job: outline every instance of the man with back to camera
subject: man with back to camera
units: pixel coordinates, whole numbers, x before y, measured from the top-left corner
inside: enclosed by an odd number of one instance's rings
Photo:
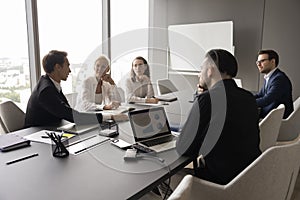
[[[234,56],[226,50],[218,49],[208,51],[203,63],[201,72],[199,74],[199,86],[204,89],[203,92],[196,96],[193,106],[177,141],[176,148],[179,154],[188,156],[194,159],[203,154],[205,163],[203,166],[195,168],[196,176],[209,181],[220,184],[227,184],[261,154],[259,147],[260,142],[258,125],[259,119],[258,111],[255,99],[250,92],[238,87],[232,78],[236,76],[238,69],[238,65]]]
[[[260,108],[260,118],[264,118],[272,109],[277,108],[281,104],[285,104],[285,109],[283,117],[284,119],[288,117],[293,111],[292,86],[291,82],[286,74],[277,68],[279,61],[279,57],[277,53],[273,50],[260,50],[258,53],[258,58],[256,62],[259,72],[265,74],[264,77],[265,81],[263,86],[259,92],[255,96],[257,104]]]
[[[95,114],[93,113],[81,113],[71,108],[66,98],[61,90],[60,81],[66,81],[68,76],[71,71],[69,66],[70,64],[67,57],[67,52],[61,51],[53,50],[43,57],[42,63],[44,70],[46,74],[40,77],[40,78],[32,93],[28,102],[25,118],[25,127],[54,125],[60,123],[62,119],[72,122],[76,122],[76,124],[95,124],[100,123],[105,120],[116,117],[117,118],[121,118],[116,116],[104,115],[100,113]]]

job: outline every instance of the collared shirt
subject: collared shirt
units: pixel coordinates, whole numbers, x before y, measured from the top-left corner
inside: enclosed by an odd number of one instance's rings
[[[61,92],[62,89],[60,83],[57,82],[49,76],[50,79],[53,83],[58,91],[59,92]]]
[[[60,83],[57,82],[49,76],[50,80],[54,83],[55,86],[59,93],[60,91],[61,93],[61,87]],[[102,113],[102,118],[103,116],[102,121],[104,121],[112,118],[112,115],[110,114],[106,114]]]
[[[267,87],[268,81],[271,76],[277,68],[276,66],[274,69],[269,72],[269,73],[264,75],[264,78],[266,82],[265,87]]]

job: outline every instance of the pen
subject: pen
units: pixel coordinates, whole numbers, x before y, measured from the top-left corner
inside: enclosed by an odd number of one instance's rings
[[[36,153],[31,155],[30,155],[20,158],[10,161],[6,163],[8,165],[21,161],[28,159],[33,157],[38,156],[38,153]]]

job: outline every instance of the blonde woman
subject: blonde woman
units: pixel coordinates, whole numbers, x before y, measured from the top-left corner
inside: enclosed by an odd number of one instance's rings
[[[95,61],[94,69],[96,74],[84,80],[82,85],[82,89],[78,96],[77,100],[76,109],[83,111],[104,110],[117,109],[120,104],[120,96],[117,90],[117,87],[114,81],[111,77],[109,71],[110,73],[110,67],[108,58],[102,55]]]

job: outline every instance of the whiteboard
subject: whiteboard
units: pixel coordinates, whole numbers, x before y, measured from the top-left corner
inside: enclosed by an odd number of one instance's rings
[[[233,21],[224,21],[220,22],[200,23],[195,24],[173,25],[168,26],[168,43],[169,47],[168,51],[168,65],[172,70],[193,71],[200,71],[200,67],[203,60],[206,52],[211,49],[216,48],[220,48],[225,49],[234,54],[233,39]]]

